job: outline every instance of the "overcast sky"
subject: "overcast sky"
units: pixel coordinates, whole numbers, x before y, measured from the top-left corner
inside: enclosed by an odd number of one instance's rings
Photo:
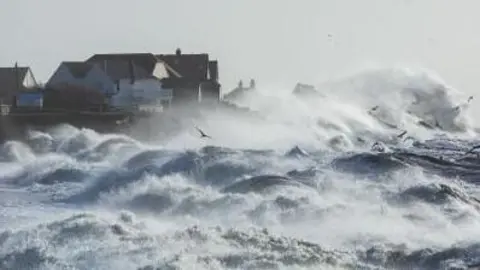
[[[139,52],[170,53],[180,46],[184,52],[206,52],[219,60],[221,80],[227,92],[240,79],[256,78],[258,84],[275,83],[293,87],[296,82],[314,83],[351,69],[373,64],[389,67],[398,64],[429,68],[440,74],[448,83],[465,92],[476,93],[479,84],[480,70],[480,0],[253,0],[232,1],[226,0],[80,0],[0,0],[0,66],[8,66],[17,61],[22,65],[30,65],[38,80],[46,81],[61,60],[84,60],[94,53],[119,52]]]

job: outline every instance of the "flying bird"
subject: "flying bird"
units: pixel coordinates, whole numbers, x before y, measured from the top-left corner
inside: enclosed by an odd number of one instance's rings
[[[398,135],[396,136],[399,138],[401,138],[408,133],[407,132],[406,130],[404,131]]]
[[[195,127],[200,134],[200,137],[203,138],[209,138],[211,139],[212,137],[204,133],[200,128],[196,127]]]

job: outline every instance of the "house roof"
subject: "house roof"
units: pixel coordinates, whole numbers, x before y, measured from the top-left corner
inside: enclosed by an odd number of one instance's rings
[[[80,62],[62,62],[62,64],[68,68],[73,77],[80,79],[80,78],[84,78],[87,74],[93,67],[93,65],[92,63]]]
[[[154,70],[156,63],[158,63],[158,59],[154,55],[150,53],[123,53],[119,54],[96,54],[89,58],[86,62],[93,62],[98,63],[106,61],[131,61],[136,65],[134,66],[140,67],[146,71],[147,73],[152,74]]]
[[[101,70],[105,72],[113,81],[122,79],[131,78],[132,71],[137,79],[150,77],[150,75],[143,67],[139,66],[132,60],[133,68],[131,66],[130,62],[123,59],[125,57],[106,57],[106,60],[91,60],[87,62],[74,62],[70,61],[61,63],[68,68],[73,77],[79,79],[84,78],[93,67],[97,66]]]
[[[182,78],[190,79],[195,80],[203,80],[207,79],[208,69],[208,65],[209,59],[208,54],[184,54],[178,53],[176,54],[170,54],[166,55],[162,54],[156,55],[157,58],[164,61],[172,68],[180,74]],[[176,76],[171,71],[167,69],[170,76]]]
[[[323,97],[324,95],[317,90],[313,85],[304,84],[300,83],[297,83],[292,93],[297,96],[306,97]]]
[[[29,67],[18,67],[17,69],[14,67],[0,67],[0,96],[5,96],[9,94],[13,94],[16,90],[22,90],[24,87],[23,82],[29,70]],[[16,89],[18,85],[19,89]]]
[[[151,73],[147,72],[143,67],[136,64],[137,63],[132,63],[132,65],[129,61],[121,60],[117,60],[107,60],[101,63],[97,63],[97,66],[107,74],[111,79],[115,81],[117,80],[130,78],[133,72],[135,79],[140,79],[152,77]]]

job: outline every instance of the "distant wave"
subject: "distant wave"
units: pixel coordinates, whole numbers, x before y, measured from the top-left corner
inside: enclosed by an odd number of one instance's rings
[[[252,108],[276,120],[283,122],[295,122],[292,127],[301,128],[302,122],[309,118],[311,131],[316,130],[320,136],[328,140],[336,136],[340,135],[349,140],[349,145],[357,145],[357,137],[362,136],[372,139],[379,138],[386,139],[394,132],[408,131],[410,135],[417,136],[433,133],[427,130],[452,132],[469,136],[476,133],[476,128],[468,109],[470,100],[468,95],[463,94],[449,86],[427,71],[416,71],[404,68],[382,69],[365,71],[357,74],[321,84],[314,88],[308,90],[319,94],[281,94],[275,95],[275,91],[265,92],[251,90],[236,98],[233,102]]]

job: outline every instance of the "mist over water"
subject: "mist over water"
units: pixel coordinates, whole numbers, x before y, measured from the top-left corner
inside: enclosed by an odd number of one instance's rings
[[[477,125],[468,107],[468,96],[453,88],[429,71],[403,68],[365,70],[314,86],[317,92],[307,96],[293,95],[291,89],[278,89],[260,86],[231,101],[231,105],[212,108],[194,109],[158,122],[160,132],[146,140],[119,134],[99,134],[91,130],[62,125],[46,133],[34,131],[26,142],[9,141],[2,145],[0,156],[0,269],[346,269],[466,269],[480,263],[480,207],[478,181],[480,167],[478,156],[464,153],[477,143]],[[201,139],[193,126],[198,126],[213,138]],[[381,148],[371,148],[376,141]],[[398,137],[405,129],[408,134]]]

